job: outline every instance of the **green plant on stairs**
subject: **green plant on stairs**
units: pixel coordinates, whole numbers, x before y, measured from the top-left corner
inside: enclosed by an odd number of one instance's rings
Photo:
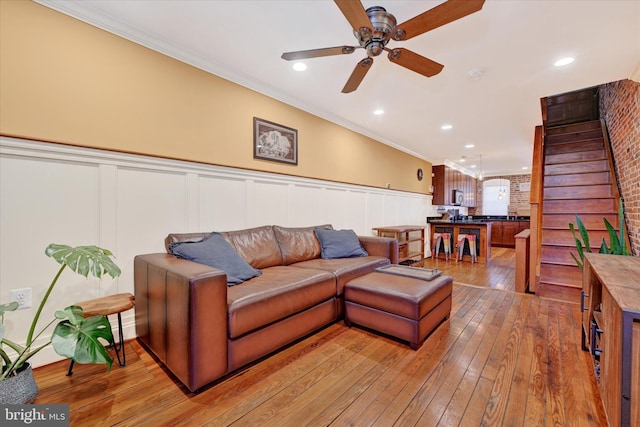
[[[605,217],[603,220],[609,236],[609,245],[608,247],[604,238],[603,238],[599,249],[599,253],[607,254],[624,255],[632,255],[627,248],[626,239],[624,232],[624,212],[622,199],[620,198],[618,215],[619,223],[619,237],[616,233],[616,231]],[[574,224],[570,222],[569,227],[575,240],[578,257],[572,252],[571,255],[580,269],[583,269],[584,255],[585,252],[592,252],[590,244],[588,231],[577,214],[576,219],[579,235],[576,234],[576,230]]]

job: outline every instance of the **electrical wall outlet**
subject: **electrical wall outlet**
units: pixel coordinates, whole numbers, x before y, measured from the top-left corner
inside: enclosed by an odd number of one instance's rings
[[[10,290],[10,302],[17,301],[19,304],[18,310],[30,308],[32,307],[32,288],[21,288],[17,289]]]

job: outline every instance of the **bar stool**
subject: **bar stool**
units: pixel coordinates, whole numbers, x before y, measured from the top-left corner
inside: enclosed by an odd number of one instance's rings
[[[89,317],[99,315],[110,316],[108,315],[117,314],[119,334],[117,344],[115,340],[111,343],[116,353],[119,366],[123,368],[126,364],[126,357],[124,345],[124,340],[121,313],[135,307],[135,297],[130,293],[120,293],[86,301],[75,304],[83,308],[83,317]],[[74,361],[71,360],[67,376],[73,375]],[[122,359],[119,352],[122,351]]]
[[[469,242],[469,246],[471,261],[472,263],[477,262],[476,243],[476,236],[472,234],[459,234],[457,241],[457,260],[462,260],[465,240]]]
[[[435,258],[437,258],[439,254],[440,247],[440,243],[443,242],[444,248],[445,260],[448,260],[450,257],[450,241],[451,237],[450,233],[437,232],[433,234],[434,245],[433,246],[433,251],[435,254]]]

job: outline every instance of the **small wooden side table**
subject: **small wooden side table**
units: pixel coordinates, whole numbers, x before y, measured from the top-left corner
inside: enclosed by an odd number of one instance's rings
[[[116,313],[118,319],[119,339],[117,343],[114,341],[112,344],[117,356],[119,366],[123,368],[126,364],[126,357],[124,345],[124,340],[121,316],[121,313],[135,307],[135,298],[133,294],[129,293],[120,293],[90,300],[75,304],[83,308],[83,317],[89,317],[99,315],[109,316]],[[67,376],[72,375],[73,371],[74,361],[71,360]],[[119,352],[122,351],[122,360]]]
[[[400,225],[400,226],[377,227],[372,229],[377,232],[378,237],[389,237],[394,238],[398,241],[399,255],[398,263],[402,264],[404,263],[409,265],[422,262],[424,258],[425,230],[425,226]]]

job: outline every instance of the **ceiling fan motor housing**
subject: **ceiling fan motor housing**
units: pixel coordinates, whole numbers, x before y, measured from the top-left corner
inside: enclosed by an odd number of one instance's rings
[[[365,48],[369,57],[380,55],[391,37],[391,34],[397,23],[396,18],[391,14],[386,11],[386,9],[380,6],[373,6],[365,10],[373,26],[373,34],[367,34],[364,32],[353,32],[358,40],[359,44]]]

